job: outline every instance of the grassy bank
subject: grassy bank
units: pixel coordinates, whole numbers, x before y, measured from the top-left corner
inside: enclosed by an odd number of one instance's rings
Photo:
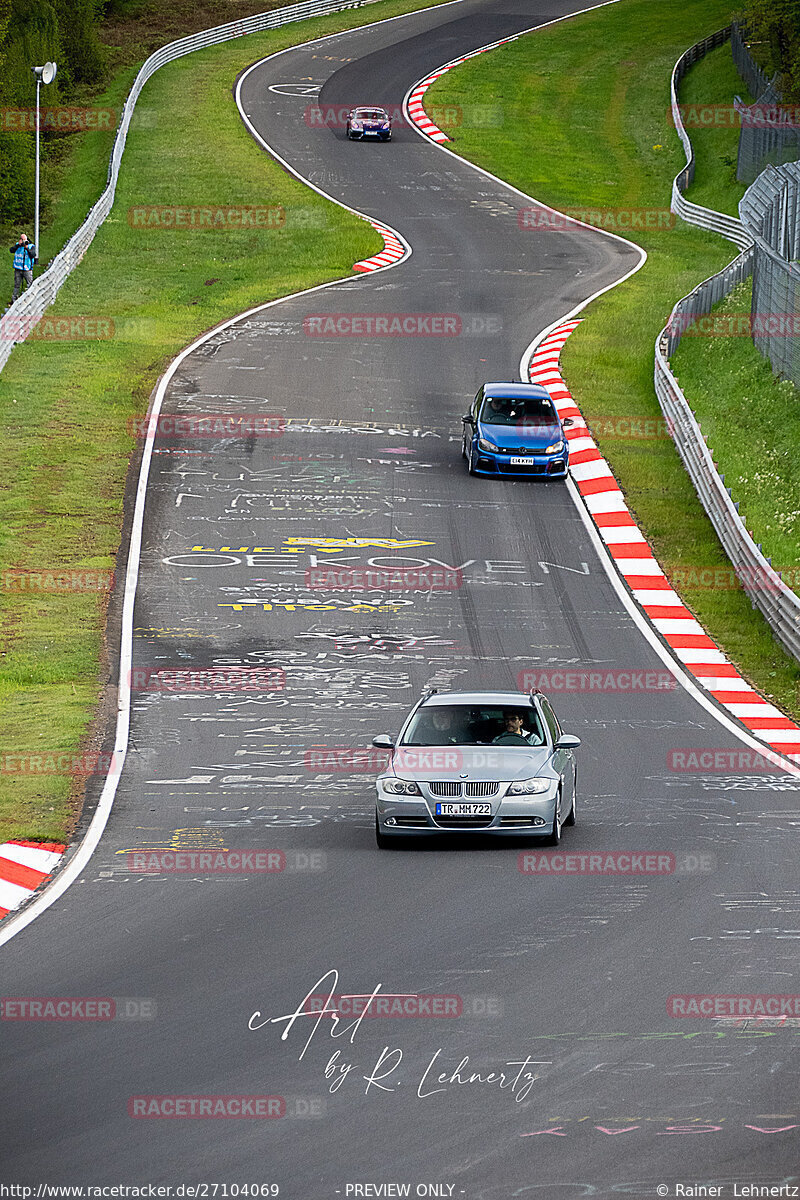
[[[139,104],[150,116],[129,134],[114,209],[48,315],[100,317],[114,334],[106,340],[50,342],[35,338],[17,347],[0,376],[0,432],[5,450],[0,488],[0,742],[4,756],[78,754],[85,745],[103,679],[104,576],[115,569],[121,529],[123,488],[134,442],[126,430],[129,418],[143,413],[158,375],[182,346],[222,320],[261,302],[349,274],[353,263],[379,250],[383,242],[372,228],[295,181],[262,152],[242,126],[230,92],[237,73],[257,58],[317,36],[430,5],[395,1],[297,24],[202,51],[162,68],[146,86]],[[80,775],[19,773],[20,759],[0,759],[0,842],[10,837],[62,841],[72,827],[82,792]],[[281,206],[286,212],[285,226],[251,231],[169,231],[135,228],[127,220],[130,208],[146,204]],[[94,571],[73,590],[52,592],[24,574],[43,570]],[[73,197],[90,184],[70,180]]]
[[[800,396],[791,381],[778,379],[749,337],[740,333],[730,336],[684,337],[671,362],[699,420],[719,466],[749,528],[777,569],[786,570],[788,583],[800,592],[800,498]],[[716,328],[745,329],[750,314],[752,293],[751,285],[745,282],[713,310],[716,315],[733,317],[732,325],[716,322]]]
[[[672,179],[683,164],[683,154],[668,114],[669,82],[674,63],[686,47],[729,22],[733,7],[724,0],[668,0],[656,7],[645,0],[626,1],[546,29],[473,60],[442,77],[427,93],[429,106],[461,106],[465,123],[453,131],[451,148],[555,208],[604,209],[613,229],[615,213],[668,208]],[[642,418],[656,425],[661,414],[653,389],[653,345],[675,301],[734,257],[730,243],[678,221],[673,228],[626,233],[648,252],[648,262],[634,277],[590,306],[583,315],[587,318],[567,343],[563,356],[564,373],[585,416],[598,428],[598,440],[640,524],[683,599],[747,677],[778,704],[800,717],[800,668],[781,651],[768,627],[739,590],[712,590],[684,585],[699,569],[728,567],[728,561],[668,436],[633,441],[607,435],[609,417]],[[503,122],[492,128],[471,127],[466,116],[477,104],[497,106]],[[718,88],[699,79],[702,64],[693,71],[695,96]],[[700,171],[696,198],[703,195],[704,171]]]

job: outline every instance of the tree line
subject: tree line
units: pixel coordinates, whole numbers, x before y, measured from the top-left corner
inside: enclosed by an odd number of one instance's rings
[[[28,222],[32,216],[34,204],[34,136],[24,130],[24,112],[35,107],[36,82],[32,67],[52,60],[58,64],[57,79],[42,90],[42,106],[70,104],[78,91],[99,87],[105,79],[105,57],[97,34],[104,0],[0,0],[0,224]]]
[[[781,92],[784,100],[793,104],[800,103],[800,0],[748,0],[744,11],[742,24],[746,28],[757,58],[770,72],[779,72]]]

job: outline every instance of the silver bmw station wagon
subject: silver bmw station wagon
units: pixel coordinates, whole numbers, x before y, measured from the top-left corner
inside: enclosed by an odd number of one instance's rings
[[[576,768],[574,751],[580,744],[579,737],[564,733],[547,698],[539,692],[439,692],[434,690],[426,692],[407,718],[396,739],[387,733],[373,738],[373,746],[390,752],[390,762],[377,780],[376,837],[380,849],[396,846],[399,839],[447,833],[481,832],[495,836],[529,836],[550,845],[559,845],[562,826],[576,824]]]

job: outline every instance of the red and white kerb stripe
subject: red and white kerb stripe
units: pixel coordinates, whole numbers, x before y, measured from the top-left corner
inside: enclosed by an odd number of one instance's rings
[[[11,841],[0,845],[0,918],[4,917],[27,899],[36,888],[49,877],[66,849],[64,845],[57,843],[41,843],[26,841]]]
[[[368,259],[360,261],[353,266],[354,271],[367,273],[398,261],[405,256],[406,250],[396,234],[384,226],[374,221],[368,222],[380,233],[384,240],[384,250]]]
[[[570,472],[613,560],[645,614],[685,668],[697,682],[754,735],[776,751],[795,757],[800,753],[800,727],[760,695],[740,675],[675,593],[628,509],[622,492],[597,446],[559,371],[560,350],[580,322],[576,320],[559,325],[537,348],[529,365],[529,381],[547,388],[561,418],[571,417],[575,424],[565,432],[570,444]]]
[[[425,93],[432,83],[447,71],[450,67],[444,67],[427,77],[416,86],[409,96],[408,109],[411,121],[424,133],[433,140],[440,143],[450,141],[449,137],[430,120],[424,110],[423,99]]]

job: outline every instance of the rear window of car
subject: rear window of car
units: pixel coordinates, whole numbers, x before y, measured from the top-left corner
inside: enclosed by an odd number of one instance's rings
[[[546,741],[537,711],[531,706],[512,707],[457,705],[432,705],[419,708],[402,739],[402,745],[429,746],[452,745],[489,745],[502,738],[504,747],[512,748],[516,745],[523,749],[525,744],[534,746],[543,745]],[[524,742],[521,737],[513,741],[508,737],[506,717],[509,713],[521,716]]]

